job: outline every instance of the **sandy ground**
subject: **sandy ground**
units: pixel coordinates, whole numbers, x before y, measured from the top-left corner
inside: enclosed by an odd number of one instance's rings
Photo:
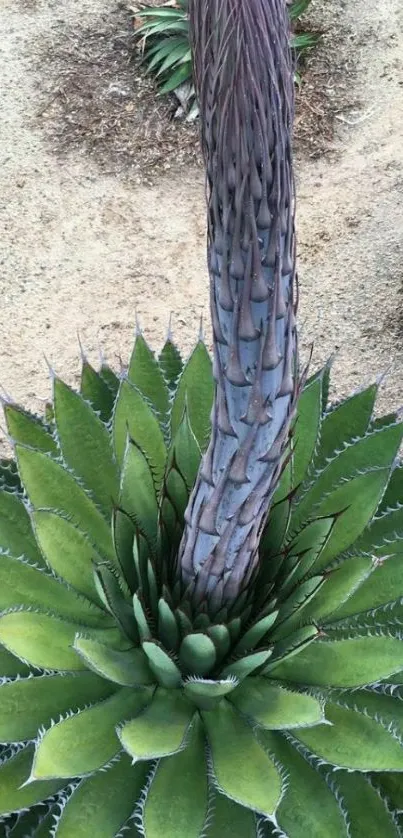
[[[204,257],[203,177],[199,169],[189,166],[142,184],[129,177],[104,173],[94,159],[76,148],[62,158],[54,153],[37,119],[46,82],[31,59],[45,41],[74,22],[88,27],[98,14],[110,14],[111,5],[103,0],[3,0],[0,23],[0,266],[0,382],[5,391],[24,404],[37,409],[50,390],[44,354],[59,373],[74,382],[79,366],[77,331],[90,358],[96,362],[100,347],[112,365],[127,357],[131,341],[135,309],[157,347],[163,339],[170,311],[175,312],[174,327],[179,344],[188,351],[197,330],[200,314],[207,311],[207,284]],[[336,0],[331,4],[316,0],[317,13],[331,37],[332,28],[345,33],[342,47],[347,67],[353,58],[357,70],[350,81],[361,108],[339,113],[333,153],[318,160],[298,160],[298,210],[302,340],[304,347],[315,340],[314,362],[322,361],[338,349],[334,370],[335,392],[342,395],[391,368],[383,389],[379,407],[385,410],[403,403],[403,9],[400,0]]]

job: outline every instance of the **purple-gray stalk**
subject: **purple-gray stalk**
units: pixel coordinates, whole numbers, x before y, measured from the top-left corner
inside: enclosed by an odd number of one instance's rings
[[[235,602],[257,568],[259,540],[278,481],[298,392],[298,366],[296,333],[294,195],[291,142],[294,108],[293,63],[289,45],[289,21],[285,0],[190,0],[189,8],[195,79],[199,99],[202,140],[207,180],[208,222],[208,258],[214,349],[215,398],[212,414],[212,433],[185,516],[186,524],[179,555],[182,578],[194,600],[208,599],[212,609]]]

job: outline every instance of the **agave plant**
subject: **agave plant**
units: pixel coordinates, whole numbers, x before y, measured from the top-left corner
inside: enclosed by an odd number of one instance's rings
[[[403,468],[396,464],[403,428],[396,414],[374,419],[376,384],[329,408],[329,365],[309,378],[298,371],[294,213],[291,143],[294,81],[284,0],[191,0],[190,19],[207,180],[209,264],[213,334],[213,363],[201,338],[185,364],[170,336],[156,358],[139,331],[127,370],[119,377],[105,364],[98,372],[84,359],[79,393],[52,375],[53,397],[44,421],[10,402],[3,405],[16,459],[1,462],[0,521],[0,829],[6,838],[125,838],[267,838],[277,834],[293,838],[399,838],[402,833],[403,563]]]
[[[161,94],[165,94],[178,90],[183,85],[187,86],[187,98],[189,103],[193,103],[190,109],[189,116],[197,115],[197,105],[194,101],[195,90],[192,81],[192,58],[189,40],[188,0],[178,0],[174,3],[169,2],[161,6],[143,5],[136,13],[136,19],[141,23],[136,30],[136,38],[141,47],[146,68],[155,78]],[[312,48],[318,42],[319,36],[314,32],[298,31],[292,33],[291,44],[299,55]],[[293,0],[288,6],[290,19],[294,26],[298,25],[299,20],[309,7],[311,0]],[[300,75],[296,73],[296,79],[300,81]]]

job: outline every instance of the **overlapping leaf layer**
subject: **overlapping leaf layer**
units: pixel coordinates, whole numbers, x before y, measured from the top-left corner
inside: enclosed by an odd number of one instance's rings
[[[12,404],[4,405],[9,433],[14,443],[16,463],[0,463],[0,743],[0,835],[15,838],[114,838],[134,835],[149,838],[259,838],[282,834],[294,838],[397,838],[402,834],[403,772],[403,470],[396,465],[403,429],[393,416],[374,421],[375,385],[328,410],[328,367],[308,381],[301,397],[287,461],[263,535],[259,570],[235,603],[213,612],[206,602],[195,604],[181,581],[177,558],[187,504],[208,437],[213,388],[211,362],[201,341],[185,364],[169,339],[157,360],[139,334],[126,375],[118,379],[107,366],[97,372],[84,361],[79,395],[55,377],[46,423]]]

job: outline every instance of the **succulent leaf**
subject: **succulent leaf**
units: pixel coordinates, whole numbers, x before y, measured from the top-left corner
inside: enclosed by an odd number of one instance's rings
[[[145,640],[142,645],[143,650],[148,659],[149,665],[154,674],[156,679],[163,687],[170,688],[175,688],[180,686],[181,680],[181,672],[174,660],[170,656],[157,642],[152,642]]]
[[[168,386],[171,391],[176,389],[176,385],[183,368],[183,362],[179,351],[170,337],[168,337],[159,355],[158,362]]]
[[[10,753],[8,757],[0,765],[0,816],[13,812],[18,812],[24,809],[28,809],[49,798],[65,787],[66,781],[62,779],[42,781],[26,785],[30,773],[34,751],[34,745],[29,744],[22,749]]]
[[[270,818],[274,814],[282,794],[282,781],[279,771],[269,755],[258,742],[251,728],[225,699],[214,711],[203,711],[202,716],[206,727],[208,740],[211,753],[212,769],[218,790],[236,802]]]
[[[367,772],[372,771],[403,771],[403,753],[402,742],[391,728],[377,719],[371,718],[363,712],[329,703],[325,707],[326,720],[331,724],[293,731],[293,735],[316,756],[334,765],[351,770]]]
[[[382,836],[382,838],[400,838],[401,832],[393,815],[389,810],[386,802],[378,792],[371,784],[370,780],[365,775],[356,773],[338,772],[336,781],[337,787],[341,794],[349,826],[349,831],[351,838],[367,838],[372,834]]]
[[[60,619],[41,612],[18,609],[14,611],[3,612],[0,616],[0,642],[11,652],[33,667],[44,669],[80,671],[86,667],[72,648],[76,633],[84,628],[79,624]]]
[[[292,740],[272,731],[259,731],[259,737],[273,756],[282,767],[287,780],[283,795],[276,812],[276,821],[281,830],[291,838],[303,838],[308,835],[312,838],[345,838],[347,831],[342,809],[332,788],[331,780],[321,773],[291,744]]]
[[[323,708],[320,701],[309,695],[289,691],[277,685],[271,684],[267,678],[261,677],[255,677],[240,685],[231,695],[229,700],[234,704],[239,711],[260,727],[273,730],[279,730],[310,726],[321,724],[324,720]]]
[[[213,398],[213,384],[211,360],[203,341],[199,340],[197,344],[186,363],[179,379],[172,406],[171,415],[171,434],[173,439],[179,427],[186,407],[191,428],[201,450],[204,451],[207,445],[210,428],[210,416]]]
[[[74,642],[74,648],[84,660],[91,670],[109,681],[122,686],[132,687],[152,684],[155,680],[151,672],[144,654],[141,649],[132,647],[124,649],[116,649],[86,637],[77,636]]]
[[[304,389],[299,399],[296,416],[293,443],[294,454],[293,459],[293,486],[297,488],[306,477],[313,459],[319,434],[322,412],[322,386],[323,372],[321,371]]]
[[[209,804],[209,795],[206,766],[204,737],[201,722],[196,719],[190,734],[190,740],[186,748],[177,753],[172,760],[163,759],[159,762],[146,798],[143,816],[144,831],[148,838],[188,838],[198,838],[202,835],[207,819]]]
[[[384,636],[358,636],[340,640],[324,639],[320,638],[301,651],[292,660],[282,661],[271,671],[271,676],[283,680],[309,685],[343,687],[352,688],[380,681],[403,669],[403,645],[398,637]]]
[[[325,416],[322,423],[320,433],[320,443],[315,460],[315,466],[319,468],[324,467],[328,459],[334,456],[336,452],[342,450],[346,444],[363,437],[367,433],[374,408],[378,387],[374,384],[369,387],[356,393],[333,407]]]
[[[128,380],[124,379],[121,383],[114,410],[113,421],[113,432],[114,446],[117,462],[121,466],[125,455],[128,436],[143,453],[147,459],[153,474],[156,490],[160,488],[165,466],[166,452],[164,437],[157,418],[149,404],[140,393]]]
[[[11,555],[18,556],[22,556],[41,567],[47,567],[36,541],[32,528],[30,517],[24,503],[20,497],[7,491],[0,491],[0,543],[1,551],[5,553],[9,551]]]
[[[86,533],[106,557],[113,559],[114,554],[109,524],[85,491],[70,472],[46,454],[17,444],[16,452],[21,478],[30,501],[35,509],[44,508],[61,512]]]
[[[257,819],[255,815],[251,810],[241,806],[222,794],[217,794],[214,799],[214,806],[213,810],[212,823],[208,834],[210,838],[224,838],[226,830],[232,838],[260,838],[260,834],[258,831]]]
[[[142,334],[138,332],[136,335],[135,342],[128,368],[128,379],[142,394],[148,401],[154,409],[163,428],[164,428],[168,420],[170,404],[169,390],[162,371],[153,353],[149,347]]]
[[[86,534],[65,517],[49,510],[40,510],[32,512],[32,519],[38,544],[49,568],[87,598],[100,604],[96,588],[93,571],[93,565],[102,562],[102,557]]]
[[[70,620],[77,621],[84,626],[100,626],[105,625],[105,612],[89,600],[79,595],[75,591],[53,576],[38,568],[33,567],[22,560],[7,555],[1,557],[0,570],[0,611],[5,611],[18,605],[26,607],[40,608],[54,613],[58,616]]]
[[[106,698],[116,690],[116,686],[91,672],[79,672],[60,675],[56,674],[24,678],[7,682],[0,686],[0,741],[4,743],[18,742],[35,739],[38,731],[42,725],[49,725],[54,718],[69,711],[75,711],[89,704]]]
[[[41,419],[31,414],[14,404],[6,403],[3,409],[9,435],[14,443],[20,443],[53,455],[57,457],[59,453],[58,445],[53,435],[49,429]]]
[[[371,610],[394,601],[397,593],[402,591],[403,577],[402,579],[403,567],[402,554],[387,557],[383,560],[375,560],[372,565],[372,571],[363,580],[361,584],[338,610],[335,619],[343,619],[350,616]],[[354,558],[347,560],[352,563],[365,561],[368,557]]]
[[[306,622],[314,620],[320,625],[333,614],[336,621],[341,618],[340,610],[345,602],[349,602],[349,597],[354,597],[354,593],[361,585],[371,572],[373,566],[372,561],[368,556],[350,558],[326,574],[321,588],[314,597],[304,604],[299,613],[300,619]]]
[[[91,404],[94,411],[98,414],[101,421],[106,424],[110,421],[113,411],[115,399],[115,394],[102,375],[98,372],[84,359],[82,365],[80,391],[84,399]],[[118,387],[118,379],[116,379],[116,386]]]
[[[65,463],[78,477],[109,520],[113,506],[117,501],[119,489],[119,482],[117,465],[114,461],[110,436],[105,425],[92,408],[82,397],[56,377],[53,383],[53,395],[57,436]]]
[[[111,696],[57,722],[41,733],[37,743],[31,773],[32,779],[39,780],[61,777],[65,778],[83,776],[107,765],[121,750],[116,727],[126,719],[141,711],[150,699],[149,692],[143,689],[122,688]]]
[[[57,823],[56,838],[88,838],[88,827],[99,838],[109,838],[116,835],[132,812],[133,806],[133,799],[139,798],[145,784],[147,775],[147,765],[140,763],[133,765],[128,756],[124,753],[107,770],[98,772],[81,780],[63,807],[60,818]]]
[[[120,740],[124,748],[134,760],[150,760],[175,754],[188,746],[188,732],[194,716],[195,709],[185,696],[172,690],[159,687],[154,693],[151,701],[145,709],[134,718],[122,725],[118,731]]]

